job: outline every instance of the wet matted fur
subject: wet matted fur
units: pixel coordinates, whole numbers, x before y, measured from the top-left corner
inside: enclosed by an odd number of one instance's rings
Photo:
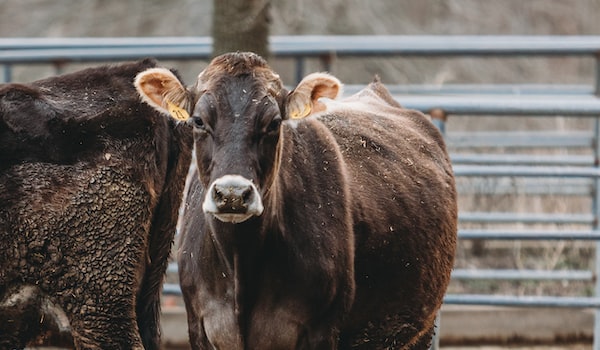
[[[69,321],[76,348],[118,349],[158,349],[160,340],[159,328],[160,294],[174,233],[185,177],[191,156],[191,128],[183,124],[177,124],[141,102],[132,83],[137,73],[157,65],[152,59],[138,62],[92,68],[27,84],[0,84],[0,257],[0,348],[21,348],[40,330],[49,311],[60,309]]]

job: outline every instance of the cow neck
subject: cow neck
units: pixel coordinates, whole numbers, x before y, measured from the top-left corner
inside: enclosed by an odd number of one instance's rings
[[[262,246],[264,242],[264,236],[263,221],[261,217],[256,218],[252,218],[242,223],[234,224],[220,222],[217,219],[211,218],[211,222],[210,238],[214,250],[220,262],[225,268],[228,274],[232,276],[239,274],[239,262],[243,265],[252,264],[253,256],[259,254],[262,250]]]
[[[241,332],[245,334],[248,314],[248,310],[251,310],[257,297],[257,290],[251,285],[264,266],[260,257],[264,252],[264,238],[262,226],[264,221],[259,217],[237,224],[230,224],[219,222],[214,218],[212,222],[211,238],[212,244],[220,262],[224,266],[233,290],[234,300],[234,311],[238,318],[238,322]]]
[[[282,162],[284,144],[286,140],[285,135],[285,125],[282,125],[279,139],[277,145],[274,164],[272,172],[266,182],[266,189],[263,195],[263,202],[265,205],[265,210],[262,216],[265,221],[264,225],[273,225],[277,223],[278,219],[282,218],[279,212],[281,206],[276,204],[281,200],[280,187],[280,170]]]
[[[220,232],[213,229],[210,230],[210,240],[218,258],[221,263],[225,268],[228,275],[233,276],[232,258],[232,254],[225,249],[222,240],[219,236],[220,236]],[[217,219],[212,218],[213,221]]]

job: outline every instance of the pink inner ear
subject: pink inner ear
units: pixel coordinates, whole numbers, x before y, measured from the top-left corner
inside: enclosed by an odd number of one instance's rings
[[[164,88],[164,84],[160,76],[157,76],[153,74],[148,74],[142,78],[139,82],[140,87],[146,96],[153,102],[158,106],[162,106],[162,95]]]
[[[332,99],[336,98],[339,92],[339,85],[324,79],[314,86],[313,91],[311,97],[312,103],[312,107],[311,114],[321,112],[326,110],[326,105],[320,102],[319,98],[323,97]]]
[[[322,81],[315,85],[311,97],[313,104],[317,105],[317,100],[321,97],[327,97],[325,98],[335,99],[339,92],[339,85],[333,82],[330,82],[323,79]]]

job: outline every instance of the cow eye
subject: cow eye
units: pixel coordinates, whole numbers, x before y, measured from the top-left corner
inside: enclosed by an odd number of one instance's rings
[[[195,115],[195,116],[192,117],[194,127],[201,129],[205,129],[205,125],[204,122],[200,116]]]
[[[267,127],[266,132],[267,133],[271,133],[278,132],[281,124],[282,120],[280,116],[279,116],[277,117],[276,117],[271,121]]]

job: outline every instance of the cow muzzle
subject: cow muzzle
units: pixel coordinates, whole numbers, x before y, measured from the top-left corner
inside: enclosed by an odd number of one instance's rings
[[[250,180],[238,175],[226,175],[212,182],[207,192],[202,207],[204,212],[213,215],[221,221],[231,223],[240,223],[254,216],[260,216],[264,209],[261,197],[255,185]]]

